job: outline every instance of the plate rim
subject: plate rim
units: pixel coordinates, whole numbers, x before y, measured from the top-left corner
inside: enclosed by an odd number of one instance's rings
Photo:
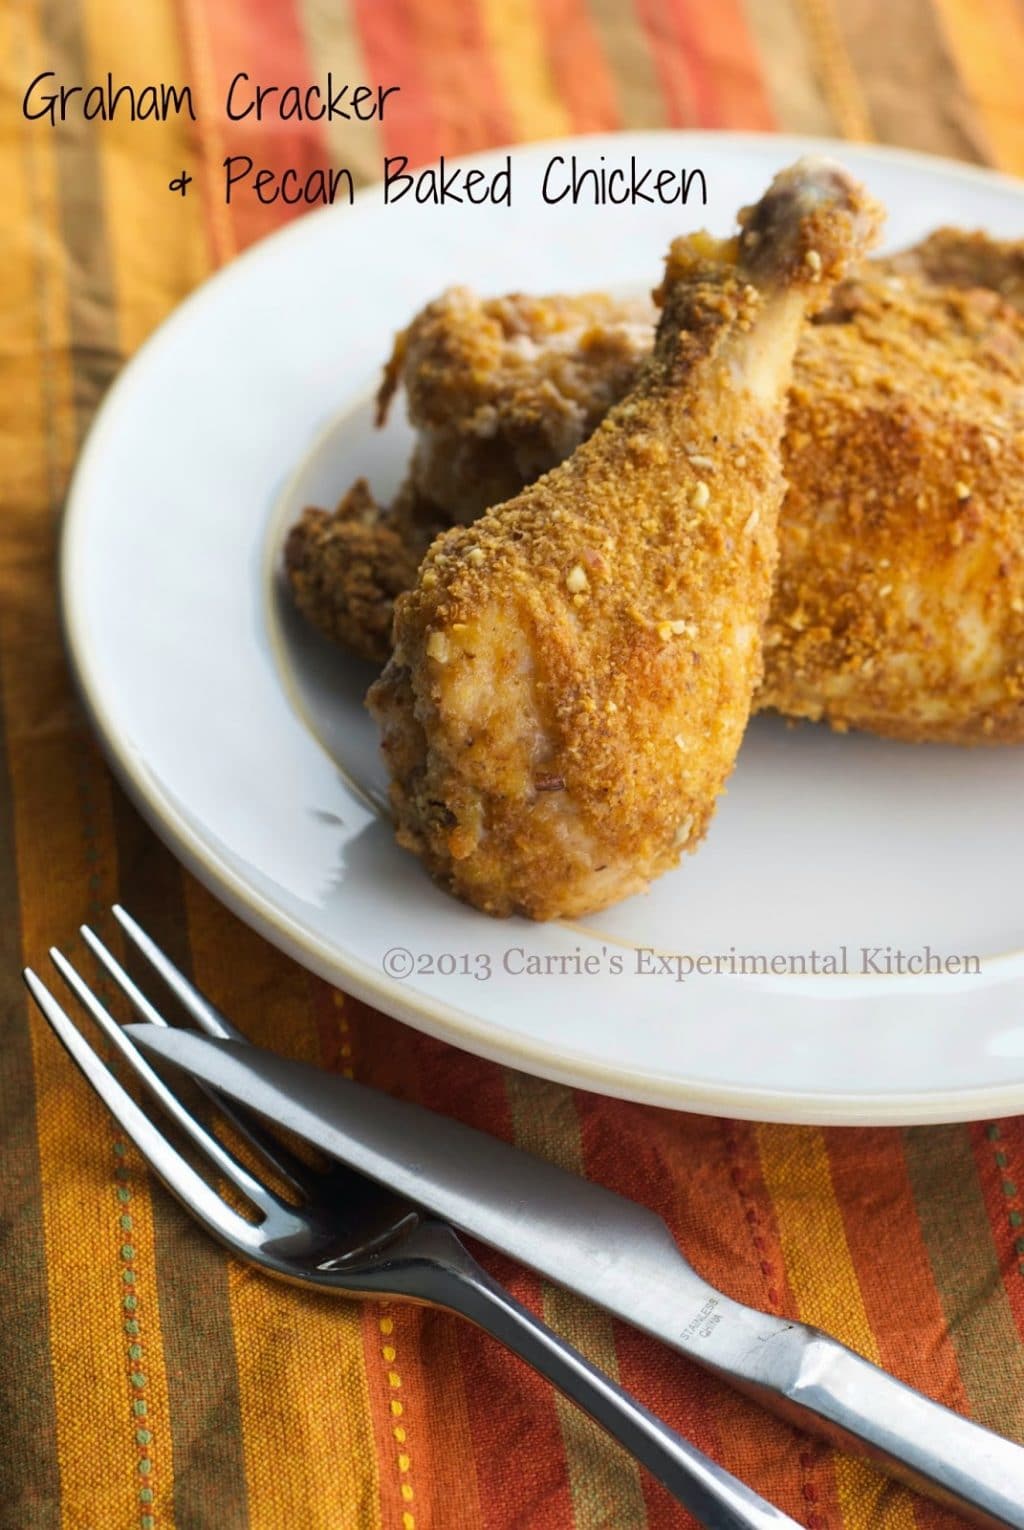
[[[247,924],[306,969],[403,1022],[472,1053],[574,1087],[672,1109],[744,1119],[818,1125],[892,1126],[988,1119],[1020,1111],[1024,1083],[879,1093],[770,1088],[664,1077],[533,1040],[430,995],[410,992],[399,982],[303,928],[237,872],[192,826],[123,738],[105,709],[99,665],[91,665],[86,624],[78,604],[76,573],[86,487],[108,425],[140,366],[205,302],[244,265],[254,263],[336,211],[327,206],[270,232],[210,275],[172,309],[122,367],[99,406],[74,465],[60,526],[58,591],[60,621],[72,676],[90,723],[114,775],[147,822],[193,875]],[[804,135],[718,130],[660,129],[583,135],[510,144],[450,160],[451,165],[486,165],[510,152],[556,152],[584,144],[669,139],[734,146],[770,146],[778,151],[844,153],[984,184],[1024,200],[1024,181],[1006,173],[915,150]],[[348,217],[379,195],[379,181],[357,191]]]

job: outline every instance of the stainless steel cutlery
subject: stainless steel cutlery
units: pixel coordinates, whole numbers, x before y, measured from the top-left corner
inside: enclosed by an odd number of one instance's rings
[[[96,993],[58,950],[50,955],[76,998],[137,1076],[208,1163],[252,1209],[243,1216],[188,1161],[127,1092],[45,985],[29,970],[25,978],[38,1005],[68,1051],[159,1177],[203,1226],[235,1254],[286,1280],[349,1296],[399,1298],[443,1308],[467,1318],[507,1346],[589,1413],[711,1530],[797,1530],[795,1522],[682,1438],[513,1298],[470,1255],[451,1226],[405,1196],[335,1162],[322,1170],[303,1162],[262,1125],[223,1107],[218,1114],[256,1150],[267,1174],[249,1169],[153,1069],[134,1044],[138,1030],[164,1034],[165,1018],[94,932],[81,931],[93,955],[146,1023],[124,1029]],[[209,1034],[245,1048],[240,1034],[196,990],[122,910],[116,911],[127,934],[169,985],[194,1022]]]
[[[143,1023],[121,1027],[59,951],[50,953],[72,990],[169,1113],[261,1214],[258,1226],[236,1214],[182,1158],[118,1083],[35,973],[25,974],[35,999],[73,1057],[166,1183],[223,1243],[275,1273],[354,1294],[389,1294],[434,1302],[471,1318],[520,1353],[610,1430],[709,1526],[760,1526],[792,1523],[679,1438],[524,1310],[471,1260],[452,1229],[471,1234],[689,1356],[790,1420],[872,1460],[909,1484],[982,1524],[1024,1530],[1024,1449],[928,1399],[818,1330],[746,1307],[709,1285],[687,1263],[662,1220],[646,1208],[477,1130],[354,1082],[251,1046],[195,989],[123,910],[114,910],[126,935],[170,987],[202,1033],[166,1026],[162,1015],[92,932],[82,932],[97,958],[129,999]],[[185,1069],[215,1094],[310,1143],[341,1165],[317,1177],[244,1115],[240,1128],[305,1199],[296,1207],[251,1175],[181,1102],[139,1054]]]

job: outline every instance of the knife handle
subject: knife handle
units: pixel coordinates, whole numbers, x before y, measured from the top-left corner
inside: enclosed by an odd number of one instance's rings
[[[1024,1448],[959,1415],[898,1380],[821,1331],[724,1301],[726,1319],[731,1307],[736,1323],[723,1322],[714,1344],[703,1353],[689,1345],[674,1345],[803,1429],[823,1435],[844,1450],[871,1459],[911,1487],[989,1530],[1024,1530]]]
[[[388,1290],[395,1292],[396,1263],[404,1265],[408,1295],[460,1314],[498,1340],[546,1378],[624,1446],[708,1530],[799,1530],[796,1522],[703,1454],[698,1448],[671,1429],[516,1300],[476,1262],[448,1224],[427,1220],[405,1243],[399,1259],[388,1261]]]

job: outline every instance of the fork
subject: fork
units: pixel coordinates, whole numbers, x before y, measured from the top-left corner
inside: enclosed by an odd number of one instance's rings
[[[710,1530],[776,1530],[797,1524],[671,1429],[516,1300],[477,1263],[448,1224],[372,1180],[335,1162],[318,1169],[301,1160],[258,1120],[207,1091],[220,1114],[296,1198],[293,1202],[251,1170],[193,1113],[146,1060],[98,996],[58,948],[50,948],[50,958],[75,997],[171,1119],[219,1174],[247,1201],[258,1219],[252,1222],[235,1210],[149,1119],[34,971],[26,967],[24,979],[43,1016],[149,1165],[205,1229],[235,1254],[288,1281],[358,1298],[397,1298],[441,1308],[469,1319],[533,1367],[612,1435]],[[126,936],[202,1031],[225,1040],[246,1041],[121,907],[112,910]],[[168,1022],[104,943],[87,925],[80,933],[95,958],[143,1021],[165,1027]]]

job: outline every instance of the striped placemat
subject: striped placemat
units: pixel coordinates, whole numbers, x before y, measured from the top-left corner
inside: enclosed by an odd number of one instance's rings
[[[163,1530],[173,1527],[429,1530],[681,1526],[687,1518],[569,1406],[473,1330],[439,1314],[301,1296],[225,1259],[157,1189],[26,1005],[17,969],[117,898],[135,910],[225,1009],[259,1038],[463,1117],[647,1201],[667,1219],[697,1266],[739,1299],[818,1323],[934,1396],[1024,1440],[1024,1133],[1020,1122],[901,1131],[845,1131],[770,1127],[691,1117],[610,1101],[508,1072],[417,1035],[309,978],[239,925],[155,842],[109,778],[73,698],[55,616],[55,532],[71,465],[99,399],[124,359],[201,278],[290,214],[288,208],[222,203],[216,171],[225,155],[249,153],[271,169],[343,161],[368,178],[387,152],[423,161],[508,141],[622,127],[697,126],[787,130],[871,138],[1024,171],[1024,11],[1019,0],[346,0],[25,0],[0,11],[0,195],[5,243],[0,341],[0,1302],[0,1527]],[[763,1413],[682,1360],[498,1258],[495,1273],[666,1418],[810,1528],[952,1527],[957,1521]],[[281,83],[322,76],[329,67],[339,79],[401,83],[383,123],[338,127],[225,121],[220,106],[233,73]],[[49,69],[64,83],[190,81],[199,122],[27,124],[20,109],[27,80]],[[167,182],[199,165],[193,196],[169,197]]]

